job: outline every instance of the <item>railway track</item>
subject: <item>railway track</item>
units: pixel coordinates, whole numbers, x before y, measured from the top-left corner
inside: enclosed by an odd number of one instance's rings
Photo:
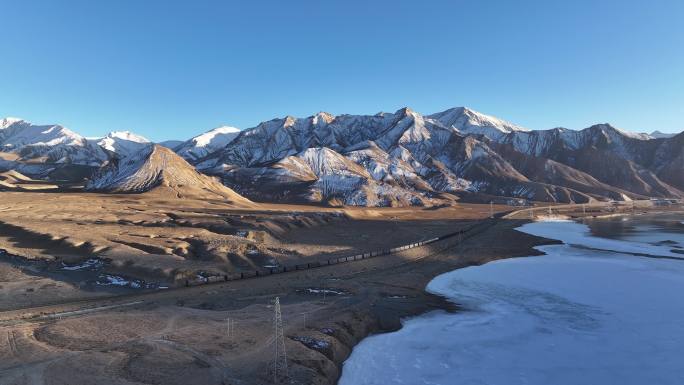
[[[341,257],[334,263],[327,263],[309,264],[307,268],[286,269],[276,272],[267,272],[234,280],[210,282],[201,285],[185,287],[179,287],[162,290],[111,296],[104,298],[96,298],[57,303],[42,306],[9,310],[0,312],[0,325],[14,325],[25,322],[42,322],[56,319],[128,306],[132,307],[146,304],[162,298],[184,295],[206,290],[210,286],[218,289],[229,288],[232,283],[250,279],[256,279],[300,272],[313,269],[333,268],[337,265],[364,261],[377,257],[393,255],[408,250],[438,244],[454,237],[464,240],[476,236],[491,227],[497,221],[492,219],[485,219],[466,228],[434,238],[399,247],[346,257]],[[406,261],[401,264],[417,262],[435,254],[434,252],[424,256]],[[438,247],[437,253],[443,252],[446,247]],[[391,266],[396,267],[396,263]]]

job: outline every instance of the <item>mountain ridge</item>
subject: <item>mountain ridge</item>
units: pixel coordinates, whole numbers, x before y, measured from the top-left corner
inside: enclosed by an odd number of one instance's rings
[[[628,200],[649,197],[682,197],[684,186],[682,178],[682,134],[668,137],[629,133],[605,123],[578,130],[555,128],[547,130],[530,130],[498,118],[486,115],[465,107],[458,107],[425,116],[405,106],[391,114],[384,112],[373,115],[333,115],[323,111],[302,119],[290,116],[268,120],[244,131],[224,125],[170,147],[203,173],[218,177],[227,186],[257,200],[376,206],[443,204],[455,199],[485,199],[489,197],[558,202],[584,202],[596,199]],[[70,131],[54,129],[72,140],[55,140],[55,145],[87,148],[98,155],[86,160],[89,167],[106,167],[116,159],[123,160],[155,145],[145,139],[129,132],[112,133],[94,143]],[[18,119],[5,119],[1,121],[0,147],[6,127],[30,124]],[[19,150],[14,152],[22,165],[28,150]],[[0,160],[0,168],[10,168],[12,161]]]
[[[327,115],[322,124],[315,115],[304,118],[287,117],[263,122],[253,128],[244,130],[228,146],[194,162],[201,171],[224,178],[225,184],[239,189],[248,174],[253,180],[251,185],[268,184],[265,179],[283,177],[283,168],[278,162],[310,149],[326,149],[360,164],[369,172],[365,182],[347,186],[347,204],[358,204],[358,199],[354,198],[359,186],[376,183],[395,189],[394,194],[412,193],[416,204],[424,204],[443,192],[465,195],[474,193],[530,200],[569,202],[608,199],[626,200],[648,197],[681,197],[684,186],[671,186],[651,169],[656,166],[667,174],[674,171],[661,165],[650,166],[649,153],[666,139],[626,133],[608,124],[598,124],[579,131],[562,128],[547,130],[531,130],[464,108],[449,109],[441,113],[424,116],[408,108],[402,108],[393,113],[381,113],[374,115]],[[402,166],[392,172],[411,178],[396,178],[386,172],[390,163],[400,161]],[[249,194],[260,200],[258,189],[251,187]],[[593,163],[578,161],[574,157],[598,160]],[[374,146],[375,150],[361,156],[360,151]],[[314,202],[324,202],[331,197],[322,196]],[[660,163],[669,164],[668,155]],[[334,194],[339,201],[340,190]],[[679,183],[675,176],[668,179]],[[368,199],[377,202],[387,199]]]

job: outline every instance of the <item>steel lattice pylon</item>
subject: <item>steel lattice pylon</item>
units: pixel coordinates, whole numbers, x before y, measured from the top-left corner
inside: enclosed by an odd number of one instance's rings
[[[274,383],[277,384],[281,383],[288,378],[287,360],[285,346],[284,334],[281,310],[280,306],[279,297],[276,297],[275,301],[274,330],[275,328],[274,351],[274,360],[273,364],[274,376]]]

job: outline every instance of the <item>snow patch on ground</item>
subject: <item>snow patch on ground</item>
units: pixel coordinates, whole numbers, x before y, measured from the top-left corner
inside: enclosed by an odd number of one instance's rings
[[[330,342],[323,340],[316,339],[311,337],[303,336],[296,336],[291,338],[294,340],[300,342],[306,346],[312,349],[319,350],[324,350],[330,347]]]
[[[134,289],[138,289],[165,288],[169,287],[161,286],[155,283],[145,283],[144,281],[133,279],[129,279],[121,276],[110,274],[102,274],[97,278],[96,284],[102,286],[107,286],[128,287]]]
[[[88,270],[95,270],[100,268],[103,266],[103,262],[96,258],[91,258],[81,263],[74,265],[69,265],[62,262],[62,266],[61,270],[71,271]]]
[[[99,285],[107,286],[111,285],[114,286],[129,286],[132,282],[122,277],[108,274],[103,274],[105,275],[100,276],[98,280]]]
[[[347,295],[348,293],[344,291],[340,290],[329,289],[315,288],[309,288],[299,291],[306,294],[313,294],[340,295]]]

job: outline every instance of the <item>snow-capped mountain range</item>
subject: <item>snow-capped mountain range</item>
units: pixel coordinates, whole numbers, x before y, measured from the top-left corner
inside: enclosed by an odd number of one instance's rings
[[[96,166],[108,158],[100,146],[94,145],[82,136],[60,125],[34,125],[18,118],[5,118],[0,121],[0,152],[15,154],[18,160],[23,161],[41,160],[52,163],[75,163]]]
[[[374,115],[333,115],[321,113],[305,118],[287,117],[266,122],[244,131],[224,148],[194,162],[201,171],[221,177],[226,184],[254,199],[332,202],[359,205],[386,205],[429,204],[445,198],[444,193],[474,198],[497,196],[543,201],[582,202],[594,199],[628,199],[652,196],[681,196],[684,185],[676,183],[677,173],[667,168],[683,151],[675,145],[667,150],[661,150],[677,138],[655,139],[645,135],[626,133],[606,124],[598,125],[579,131],[560,128],[534,131],[464,108],[456,108],[426,116],[404,107],[394,113],[382,113]],[[659,147],[662,157],[648,158]]]
[[[217,128],[183,142],[166,144],[202,172],[219,177],[225,185],[256,201],[283,201],[372,206],[441,204],[457,198],[486,201],[496,197],[562,202],[583,202],[593,199],[629,199],[649,197],[682,197],[684,188],[684,134],[632,134],[602,123],[579,131],[562,128],[533,131],[461,106],[434,114],[423,115],[408,108],[374,115],[334,115],[323,112],[304,118],[287,117],[268,121],[243,131],[227,126]],[[122,159],[151,151],[154,145],[146,139],[129,132],[113,132],[102,138],[88,140],[60,126],[35,126],[17,119],[0,120],[0,146],[4,155],[0,168],[15,168],[26,173],[29,163],[55,168],[77,165],[90,167],[120,165],[127,164],[129,174],[137,171]]]

